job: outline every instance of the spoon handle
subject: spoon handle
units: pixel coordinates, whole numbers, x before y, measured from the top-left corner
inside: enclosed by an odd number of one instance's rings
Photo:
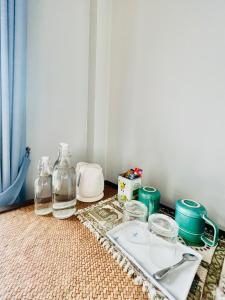
[[[153,274],[153,276],[156,280],[160,280],[161,279],[172,270],[176,268],[185,262],[185,260],[183,257],[182,260],[181,260],[177,263],[169,267],[163,268],[165,269],[160,270]]]

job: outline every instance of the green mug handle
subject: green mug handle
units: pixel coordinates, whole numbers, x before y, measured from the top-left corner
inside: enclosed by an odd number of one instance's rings
[[[213,238],[212,240],[206,237],[205,234],[201,236],[201,239],[203,242],[211,247],[215,246],[216,245],[218,241],[218,237],[219,231],[217,224],[215,224],[211,219],[210,220],[206,214],[203,214],[202,217],[205,221],[207,223],[213,227],[214,231]]]

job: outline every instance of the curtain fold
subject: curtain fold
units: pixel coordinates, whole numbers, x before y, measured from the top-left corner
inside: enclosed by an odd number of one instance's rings
[[[0,205],[10,205],[16,203],[21,200],[19,196],[24,182],[29,163],[28,153],[26,153],[26,38],[27,16],[27,0],[0,0]]]

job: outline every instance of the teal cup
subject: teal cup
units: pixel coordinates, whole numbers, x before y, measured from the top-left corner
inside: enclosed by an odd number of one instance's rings
[[[146,205],[146,206],[148,210],[148,215],[150,215],[159,211],[160,199],[160,193],[156,188],[147,186],[139,189],[138,194],[138,201],[139,201]]]
[[[218,241],[218,232],[219,232],[217,224],[208,217],[205,207],[198,202],[191,199],[180,199],[176,201],[175,220],[179,227],[179,234],[181,237],[192,245],[198,245],[203,242],[209,246],[215,246]],[[210,225],[213,230],[213,234],[212,239],[206,236],[205,231],[205,225],[206,223]]]

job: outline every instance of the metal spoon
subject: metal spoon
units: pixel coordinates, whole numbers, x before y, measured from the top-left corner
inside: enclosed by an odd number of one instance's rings
[[[167,274],[182,264],[187,261],[194,261],[198,260],[198,256],[197,258],[194,254],[188,253],[184,253],[183,256],[183,258],[177,263],[169,267],[163,269],[153,274],[153,276],[156,280],[160,280]]]

